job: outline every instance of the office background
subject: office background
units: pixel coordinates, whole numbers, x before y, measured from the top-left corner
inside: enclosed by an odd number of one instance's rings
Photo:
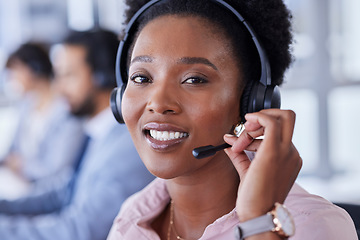
[[[360,119],[360,29],[358,25],[360,18],[358,12],[360,8],[360,0],[284,0],[293,13],[293,24],[295,40],[293,47],[295,62],[286,75],[285,83],[282,87],[282,108],[292,109],[298,114],[294,135],[294,142],[303,159],[304,164],[298,180],[308,191],[322,195],[332,201],[350,202],[360,204],[360,144],[360,127],[357,125]],[[6,73],[3,69],[7,56],[20,44],[30,39],[54,43],[60,40],[69,29],[85,30],[95,26],[100,26],[118,32],[123,28],[123,20],[124,4],[122,0],[0,0],[0,156],[5,152],[9,145],[17,119],[17,112],[14,107],[17,97],[6,79]]]

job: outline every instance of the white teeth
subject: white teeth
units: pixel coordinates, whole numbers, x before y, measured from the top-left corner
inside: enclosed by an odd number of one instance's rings
[[[175,133],[174,132],[170,132],[169,137],[170,135],[170,139],[174,139],[175,137]]]
[[[188,134],[183,132],[164,131],[150,130],[150,136],[155,139],[161,141],[165,141],[182,138],[188,136]]]

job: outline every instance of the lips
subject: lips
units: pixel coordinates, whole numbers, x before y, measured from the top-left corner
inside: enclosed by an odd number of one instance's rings
[[[164,150],[175,147],[177,145],[181,143],[187,138],[189,137],[189,134],[185,131],[177,127],[170,124],[158,123],[149,123],[145,125],[144,129],[144,133],[148,142],[149,142],[150,146],[156,150]]]

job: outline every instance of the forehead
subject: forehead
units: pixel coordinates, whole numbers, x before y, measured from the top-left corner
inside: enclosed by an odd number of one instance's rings
[[[71,68],[81,65],[86,64],[86,50],[84,47],[77,45],[69,45],[63,44],[65,45],[58,45],[54,51],[54,64],[55,68],[63,68],[68,67],[66,68],[73,67]]]
[[[85,61],[85,56],[86,52],[85,48],[79,45],[72,45],[64,44],[59,47],[57,52],[58,52],[60,57],[65,58],[65,57],[70,58],[74,57],[79,59],[83,58]]]
[[[170,54],[174,56],[177,54],[181,55],[194,56],[198,54],[205,54],[212,57],[212,58],[221,59],[225,57],[233,57],[231,54],[230,42],[225,36],[224,32],[222,31],[212,23],[205,18],[189,16],[165,15],[154,19],[145,25],[139,33],[134,46],[132,58],[141,52],[146,52],[149,54],[159,50],[164,54]]]
[[[20,60],[14,60],[8,68],[8,70],[13,72],[18,71],[24,71],[31,72],[31,70],[29,66]]]

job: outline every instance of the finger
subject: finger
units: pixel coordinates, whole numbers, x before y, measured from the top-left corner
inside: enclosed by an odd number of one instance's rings
[[[248,137],[252,137],[254,139],[260,137],[264,135],[264,128],[262,127],[256,130],[252,131],[247,128],[245,128],[244,132],[243,130],[244,134],[248,134]]]
[[[247,156],[243,151],[239,153],[238,152],[234,152],[231,148],[228,148],[224,150],[232,162],[240,177],[240,179],[243,179],[245,176],[250,166],[251,162]]]
[[[256,139],[250,144],[249,144],[245,150],[253,152],[257,152],[263,140],[261,139]]]
[[[281,125],[281,118],[277,116],[270,115],[265,112],[260,111],[262,112],[257,112],[249,114],[248,114],[244,117],[249,121],[255,122],[256,120],[264,129],[264,141],[267,142],[267,145],[272,148],[281,141],[281,134],[282,130]]]
[[[282,140],[285,142],[291,142],[292,140],[295,124],[296,119],[296,115],[294,111],[290,110],[283,110],[281,115],[283,126],[282,136]]]
[[[225,142],[232,146],[232,150],[237,153],[240,153],[246,149],[254,140],[251,136],[244,131],[243,131],[241,135],[238,137],[237,137],[234,135],[229,134],[225,134],[223,138]]]
[[[245,128],[249,131],[256,131],[261,128],[263,127],[256,121],[246,121],[244,125]]]
[[[258,128],[255,128],[255,131],[250,131],[247,129],[243,130],[239,136],[239,137],[234,136],[229,134],[226,138],[230,139],[228,141],[224,139],[228,144],[232,145],[233,150],[237,152],[240,152],[246,149],[248,145],[252,143],[254,140],[256,138],[264,135],[264,128],[262,127]]]
[[[229,144],[230,145],[234,145],[234,144],[237,140],[239,138],[234,135],[230,134],[225,134],[223,138],[225,142]]]
[[[281,140],[285,142],[289,142],[292,140],[296,116],[295,112],[291,110],[269,109],[266,109],[261,111],[261,112],[274,117],[278,119],[281,123],[282,127],[281,136]]]
[[[233,140],[232,144],[228,143],[231,145],[232,145],[232,150],[236,152],[240,152],[245,150],[250,151],[256,152],[259,148],[262,141],[262,139],[253,139],[249,134],[249,136],[244,139],[246,140],[242,140],[240,135],[239,139],[238,137],[237,140],[235,137],[235,141]]]

